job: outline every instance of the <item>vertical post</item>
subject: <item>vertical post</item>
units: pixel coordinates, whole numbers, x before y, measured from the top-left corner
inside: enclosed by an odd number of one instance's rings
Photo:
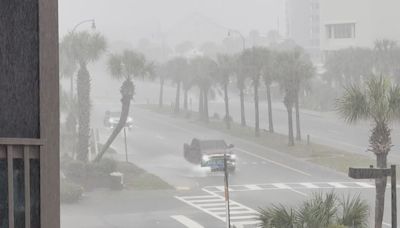
[[[7,175],[8,183],[8,227],[10,228],[14,228],[14,184],[13,179],[14,181],[13,166],[13,149],[11,145],[7,146],[7,169],[8,177]]]
[[[127,146],[127,140],[126,131],[126,127],[124,127],[124,135],[125,147],[126,161],[127,163],[128,161],[128,154],[127,149],[128,151]]]
[[[225,193],[226,211],[226,227],[229,228],[230,228],[230,213],[229,196],[229,189],[228,176],[227,159],[226,152],[224,155],[224,167],[225,187]]]
[[[392,228],[397,228],[397,196],[396,174],[396,167],[395,165],[391,165],[391,190],[392,190],[391,194],[392,200],[391,199],[392,207],[391,211],[392,213]]]

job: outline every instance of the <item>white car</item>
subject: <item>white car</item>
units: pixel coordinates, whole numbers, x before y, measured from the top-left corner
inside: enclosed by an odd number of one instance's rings
[[[107,127],[112,129],[116,127],[119,122],[120,118],[121,112],[114,112],[106,111],[104,121],[104,125]],[[130,130],[133,126],[133,118],[129,116],[128,117],[126,123],[126,128],[127,126]]]

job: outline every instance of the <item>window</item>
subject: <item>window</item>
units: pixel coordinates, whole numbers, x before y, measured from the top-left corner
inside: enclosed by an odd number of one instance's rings
[[[341,24],[330,24],[326,25],[327,34],[327,38],[330,39],[348,39],[355,38],[355,23],[343,23]]]

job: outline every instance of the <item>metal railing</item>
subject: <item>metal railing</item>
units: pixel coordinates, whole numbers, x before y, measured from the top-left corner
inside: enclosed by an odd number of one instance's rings
[[[28,139],[0,138],[0,159],[3,163],[0,173],[3,178],[0,180],[0,184],[4,186],[2,190],[7,192],[6,196],[0,204],[5,203],[3,212],[0,216],[0,228],[6,227],[11,228],[18,227],[33,228],[40,227],[40,169],[40,148],[43,144],[40,139]],[[5,187],[2,182],[6,183]]]

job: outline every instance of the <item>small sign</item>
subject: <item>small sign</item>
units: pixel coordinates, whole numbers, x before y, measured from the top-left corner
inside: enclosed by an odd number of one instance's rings
[[[349,171],[349,177],[356,179],[373,179],[387,176],[391,176],[391,169],[387,169],[369,168],[350,168]]]

